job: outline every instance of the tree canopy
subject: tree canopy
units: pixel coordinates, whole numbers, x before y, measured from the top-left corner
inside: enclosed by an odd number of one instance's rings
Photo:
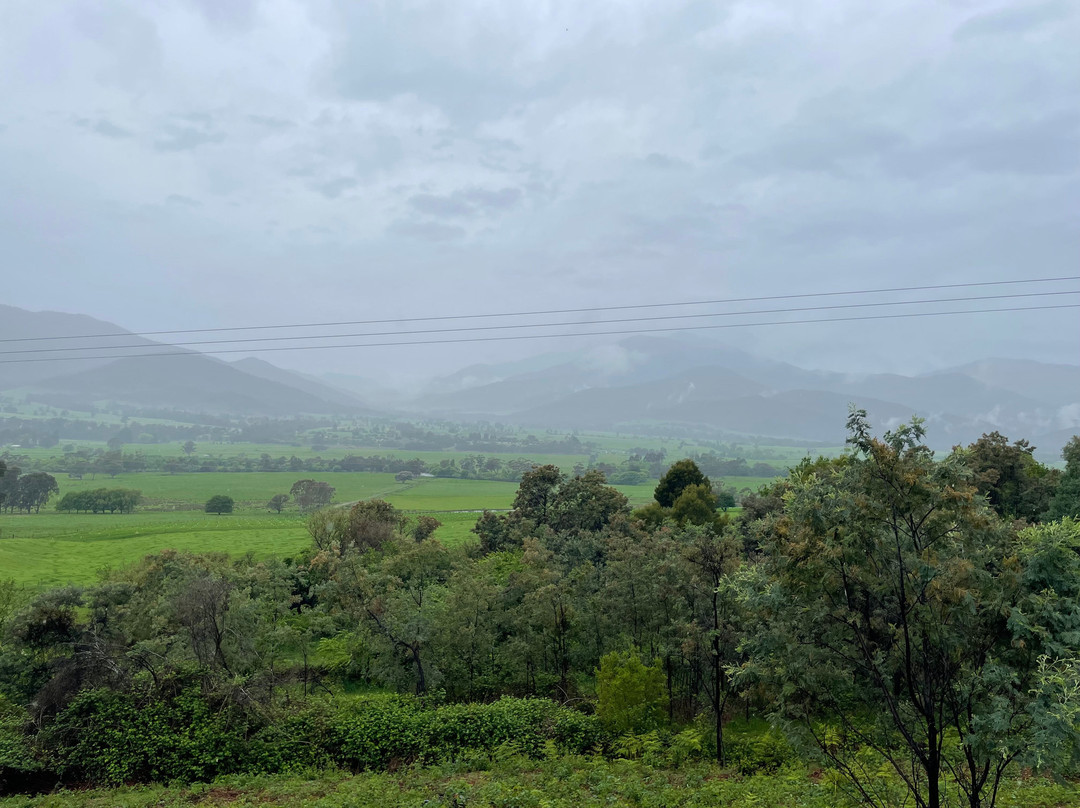
[[[207,502],[204,509],[206,513],[212,513],[220,515],[233,512],[235,503],[233,497],[226,495],[213,495]]]
[[[675,502],[685,489],[692,485],[703,485],[711,488],[711,483],[693,460],[684,459],[676,462],[668,469],[660,480],[654,492],[654,497],[661,507],[668,508],[673,507]]]

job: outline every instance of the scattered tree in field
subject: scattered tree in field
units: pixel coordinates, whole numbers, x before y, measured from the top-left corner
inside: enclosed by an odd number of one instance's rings
[[[91,469],[95,473],[102,473],[107,474],[110,478],[114,478],[123,471],[123,454],[118,450],[108,452],[97,460]]]
[[[947,779],[960,789],[969,807],[993,806],[1001,779],[1014,761],[1043,767],[1078,744],[1077,706],[1061,699],[1077,675],[1075,632],[1080,629],[1080,612],[1076,605],[1080,534],[1050,542],[1038,531],[1019,546],[1005,524],[983,504],[959,455],[935,463],[917,419],[878,440],[870,436],[863,411],[853,411],[848,423],[855,454],[844,462],[807,463],[793,470],[782,512],[765,520],[764,563],[756,610],[759,622],[746,635],[755,673],[773,685],[779,714],[798,735],[815,744],[868,805],[892,804],[879,768],[884,762],[918,808],[945,806],[943,788]]]
[[[35,513],[39,512],[42,505],[46,504],[53,494],[59,493],[59,487],[56,480],[52,475],[42,472],[35,472],[23,475],[19,478],[15,496],[17,507],[30,513],[32,509]]]
[[[289,495],[283,493],[279,493],[272,496],[267,505],[268,510],[271,510],[277,513],[281,513],[289,499]]]
[[[712,485],[712,491],[716,499],[716,507],[726,513],[730,508],[735,507],[738,503],[735,492],[722,482],[714,482]]]
[[[683,459],[673,464],[659,481],[654,493],[654,497],[661,507],[668,508],[672,507],[679,496],[688,486],[697,485],[711,486],[709,479],[703,474],[695,462],[689,459]]]
[[[189,456],[194,453],[196,448],[196,444],[191,440],[187,440],[182,446],[182,450],[185,455]]]
[[[395,480],[399,483],[404,483],[414,479],[416,475],[410,471],[399,471],[395,476]]]
[[[309,511],[329,505],[334,493],[335,489],[327,483],[310,479],[303,479],[295,482],[290,490],[290,494],[301,511]]]
[[[91,512],[96,513],[131,513],[141,500],[141,492],[137,490],[119,488],[115,489],[100,488],[87,491],[69,492],[63,496],[56,506],[57,511]]]
[[[206,513],[213,513],[218,515],[232,513],[234,509],[234,499],[226,495],[215,495],[208,500],[204,509]]]

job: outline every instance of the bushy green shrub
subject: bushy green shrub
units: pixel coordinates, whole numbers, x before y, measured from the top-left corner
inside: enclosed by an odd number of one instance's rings
[[[56,772],[67,781],[84,780],[96,783],[114,784],[137,781],[208,780],[220,775],[249,769],[246,719],[239,710],[226,707],[214,709],[195,686],[188,686],[168,698],[140,700],[133,694],[104,689],[87,690],[77,695],[38,738]]]
[[[352,769],[377,769],[422,758],[427,762],[451,760],[477,752],[492,754],[501,747],[509,747],[519,754],[535,758],[542,757],[549,741],[561,752],[581,754],[601,746],[604,733],[598,720],[544,699],[504,698],[489,704],[452,704],[424,710],[417,700],[399,696],[361,701],[334,716],[328,733],[337,762]]]
[[[623,652],[614,651],[601,657],[601,664],[597,674],[597,714],[605,727],[616,734],[631,733],[644,733],[659,726],[662,720],[665,696],[664,677],[658,661],[651,666],[646,666],[636,648]]]
[[[268,715],[204,697],[197,682],[188,682],[171,694],[154,698],[105,689],[87,690],[76,696],[36,739],[41,751],[62,780],[110,784],[131,782],[206,781],[226,774],[294,772],[336,765],[356,771],[386,769],[416,761],[435,762],[510,754],[540,759],[550,751],[581,754],[601,748],[605,736],[598,720],[547,700],[506,698],[490,704],[426,705],[423,700],[405,696],[368,697],[339,708],[309,704],[297,711]],[[0,757],[6,752],[4,727],[0,725]],[[17,728],[12,740],[26,742]]]
[[[761,722],[754,722],[746,727],[729,727],[725,734],[725,757],[729,766],[744,774],[769,774],[774,773],[787,764],[797,761],[797,756],[781,732],[773,728],[768,728]]]

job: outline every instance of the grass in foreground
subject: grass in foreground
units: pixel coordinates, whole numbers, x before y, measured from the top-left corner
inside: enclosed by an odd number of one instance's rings
[[[0,798],[0,808],[169,808],[194,805],[340,808],[424,806],[428,808],[463,808],[470,805],[498,808],[593,808],[628,805],[693,808],[838,808],[851,805],[834,789],[820,782],[820,776],[797,768],[770,775],[739,776],[707,764],[686,765],[676,769],[655,768],[639,762],[564,757],[543,762],[514,757],[492,763],[486,760],[408,769],[391,773],[367,772],[352,776],[339,772],[317,772],[304,776],[226,778],[211,784],[177,787],[151,786],[103,790],[67,791],[45,796]],[[1078,805],[1078,793],[1071,787],[1036,778],[1008,782],[998,801],[999,808],[1065,808]]]

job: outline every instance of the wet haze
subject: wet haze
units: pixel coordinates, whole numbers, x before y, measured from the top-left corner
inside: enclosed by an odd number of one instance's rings
[[[113,2],[6,3],[0,18],[0,233],[4,247],[1,303],[88,314],[137,330],[460,314],[1075,275],[1080,255],[1080,7],[1071,2],[680,2],[508,3],[474,2]],[[804,366],[847,370],[919,371],[1004,355],[1076,364],[1080,348],[1077,308],[1058,311],[724,330],[711,337]],[[545,351],[593,348],[597,341],[546,341],[264,354],[285,367],[378,375],[433,373]]]

